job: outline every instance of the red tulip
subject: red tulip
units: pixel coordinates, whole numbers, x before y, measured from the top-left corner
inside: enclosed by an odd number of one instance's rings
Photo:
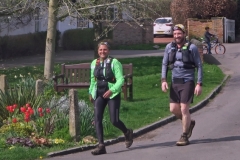
[[[24,113],[26,112],[26,108],[25,107],[21,107],[20,110],[23,114]]]
[[[27,112],[25,112],[25,119],[26,117],[29,118],[30,116],[31,115]]]
[[[13,104],[13,108],[16,109],[17,108],[17,104]]]
[[[12,112],[14,112],[14,110],[13,106],[7,106],[7,110],[11,113]]]
[[[40,113],[39,116],[42,117],[45,115],[42,113]]]
[[[30,118],[24,118],[25,122],[29,122],[30,120]]]
[[[50,109],[48,108],[46,108],[46,113],[50,113]]]
[[[38,107],[38,112],[42,113],[43,109],[40,107],[39,109]]]
[[[34,114],[34,110],[30,109],[32,110],[29,111],[30,115]]]
[[[12,121],[13,123],[17,123],[17,119],[15,118],[13,118]]]
[[[32,106],[28,103],[26,105],[27,108]]]

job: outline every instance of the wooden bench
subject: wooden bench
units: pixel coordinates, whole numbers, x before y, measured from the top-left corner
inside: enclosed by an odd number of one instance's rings
[[[60,92],[66,89],[76,88],[77,89],[89,88],[90,84],[90,63],[81,63],[79,64],[68,64],[70,65],[62,64],[61,67],[61,73],[62,74],[53,76],[54,85],[54,89],[58,92]],[[133,67],[132,63],[128,64],[123,64],[124,83],[122,87],[122,91],[124,95],[124,100],[132,100],[133,98],[133,75],[132,77],[133,71]]]

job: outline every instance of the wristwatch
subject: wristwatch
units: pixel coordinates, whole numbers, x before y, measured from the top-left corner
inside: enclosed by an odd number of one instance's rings
[[[197,83],[197,85],[202,86],[202,83]]]
[[[161,81],[161,83],[166,82],[166,78],[162,78]]]

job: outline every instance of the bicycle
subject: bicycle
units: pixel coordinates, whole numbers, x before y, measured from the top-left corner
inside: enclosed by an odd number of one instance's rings
[[[226,50],[225,46],[221,43],[219,41],[217,36],[215,36],[215,39],[210,42],[211,46],[211,48],[212,50],[215,46],[215,50],[214,48],[216,54],[225,54]],[[205,41],[202,41],[203,45],[203,54],[208,54],[208,46]],[[203,39],[202,37],[201,39]]]

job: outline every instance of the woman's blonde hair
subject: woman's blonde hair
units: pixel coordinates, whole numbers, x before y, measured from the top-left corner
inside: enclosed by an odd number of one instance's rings
[[[100,46],[101,45],[105,45],[109,48],[107,49],[110,49],[110,46],[108,42],[100,42],[98,45],[98,49]]]

